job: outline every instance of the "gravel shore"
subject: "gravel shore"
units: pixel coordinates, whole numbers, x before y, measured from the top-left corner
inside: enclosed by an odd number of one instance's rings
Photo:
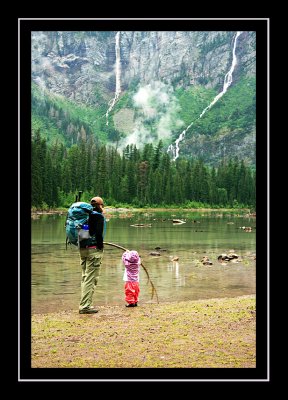
[[[239,297],[155,304],[141,304],[134,308],[126,308],[122,306],[101,306],[98,313],[90,315],[79,315],[78,310],[32,315],[32,368],[256,368],[256,306],[255,295]]]

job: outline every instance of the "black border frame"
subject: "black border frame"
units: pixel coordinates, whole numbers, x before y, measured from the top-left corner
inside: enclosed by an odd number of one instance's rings
[[[268,215],[267,208],[268,204],[269,134],[268,118],[269,114],[268,94],[269,84],[269,18],[249,19],[241,18],[223,19],[161,18],[151,19],[138,18],[76,19],[18,18],[18,116],[19,120],[18,133],[18,142],[20,153],[18,184],[19,192],[19,231],[18,280],[18,382],[31,381],[61,381],[132,382],[169,382],[260,381],[270,381],[269,358],[269,274],[268,249],[269,241],[267,229]],[[256,295],[257,310],[256,369],[250,369],[160,369],[85,369],[63,369],[59,368],[31,369],[31,297],[30,293],[31,283],[31,226],[28,222],[31,217],[31,205],[27,193],[31,185],[30,171],[31,165],[31,31],[56,31],[58,30],[104,30],[121,31],[174,30],[202,30],[256,31],[257,61],[256,65],[257,83],[256,135],[257,197],[257,229],[256,246],[259,250],[257,254]]]

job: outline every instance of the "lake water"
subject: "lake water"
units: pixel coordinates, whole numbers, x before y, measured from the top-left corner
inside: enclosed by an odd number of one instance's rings
[[[123,212],[113,213],[106,212],[107,226],[105,241],[117,244],[125,248],[138,251],[156,289],[159,302],[191,300],[247,295],[256,293],[256,218],[243,215],[222,214],[215,212],[206,213],[182,211],[166,212]],[[32,217],[32,294],[32,313],[43,313],[64,310],[78,309],[80,294],[81,268],[77,246],[65,246],[65,215],[40,215]],[[122,250],[106,245],[98,284],[95,290],[93,300],[94,305],[125,305],[123,274],[124,268],[121,260]],[[158,303],[155,295],[151,299],[152,291],[143,268],[140,270],[140,289],[139,306],[144,303]],[[219,254],[237,253],[238,259],[221,264],[218,259]],[[213,265],[203,265],[202,259],[206,256]],[[172,219],[180,219],[186,223],[174,224]],[[252,231],[246,232],[243,227],[252,227]],[[149,254],[158,251],[159,256]],[[141,224],[145,226],[130,226]]]

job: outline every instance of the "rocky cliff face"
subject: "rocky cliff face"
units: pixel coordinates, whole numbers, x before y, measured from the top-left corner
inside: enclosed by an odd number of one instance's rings
[[[184,32],[124,32],[122,36],[123,56],[124,65],[123,82],[128,85],[132,78],[138,78],[143,82],[147,83],[152,80],[163,80],[169,82],[181,78],[183,81],[178,84],[185,83],[192,84],[203,83],[210,87],[214,87],[223,83],[223,77],[229,68],[231,61],[231,56],[232,42],[236,32]],[[245,33],[239,41],[238,58],[244,61],[239,63],[239,67],[245,69],[244,74],[255,73],[255,53],[253,49],[253,33]]]
[[[123,136],[120,141],[119,148],[132,143],[138,144],[155,143],[161,138],[171,143],[171,156],[178,155],[181,147],[181,155],[188,157],[201,157],[207,162],[216,165],[218,161],[227,155],[244,159],[255,165],[255,101],[253,91],[248,92],[243,89],[244,78],[252,77],[255,83],[256,47],[256,32],[242,32],[236,39],[236,32],[220,31],[126,31],[121,32],[105,31],[56,31],[46,32],[32,32],[32,80],[41,88],[62,96],[77,103],[98,108],[102,105],[107,112],[100,129],[94,131],[95,136],[99,130],[108,136],[108,120],[111,116],[111,112],[118,99],[129,90],[133,105],[120,107],[113,111],[114,126]],[[234,107],[230,105],[226,113],[216,112],[208,130],[204,131],[200,124],[193,126],[193,133],[189,128],[204,115],[211,115],[210,108],[227,89],[225,82],[230,79],[229,92],[235,87]],[[194,102],[194,108],[189,105],[188,118],[186,113],[186,125],[180,116],[185,114],[173,93],[178,88],[195,89],[195,95],[201,103],[201,89],[213,89],[214,97],[204,100],[202,108]],[[242,102],[236,84],[242,82]],[[225,121],[233,118],[237,122],[226,125]],[[245,102],[246,108],[237,107]],[[226,107],[223,101],[222,110]],[[247,88],[251,83],[245,83]]]
[[[220,32],[152,31],[142,32],[129,31],[120,33],[119,39],[120,61],[121,70],[119,74],[122,92],[135,82],[146,84],[152,81],[160,81],[178,86],[187,87],[198,84],[214,88],[220,89],[223,84],[223,78],[231,65],[233,41],[235,36],[235,32]],[[116,32],[47,32],[32,32],[32,78],[39,86],[78,102],[92,105],[110,99],[115,90],[116,70]],[[255,75],[255,32],[243,32],[238,39],[236,53],[238,62],[233,77],[236,82],[239,75]]]

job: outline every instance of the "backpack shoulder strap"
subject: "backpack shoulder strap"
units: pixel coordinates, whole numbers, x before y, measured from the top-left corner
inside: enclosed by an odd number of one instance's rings
[[[98,212],[93,210],[91,213],[92,214],[97,214],[101,216],[103,218],[104,222],[103,237],[105,236],[106,230],[106,219],[102,213]]]

